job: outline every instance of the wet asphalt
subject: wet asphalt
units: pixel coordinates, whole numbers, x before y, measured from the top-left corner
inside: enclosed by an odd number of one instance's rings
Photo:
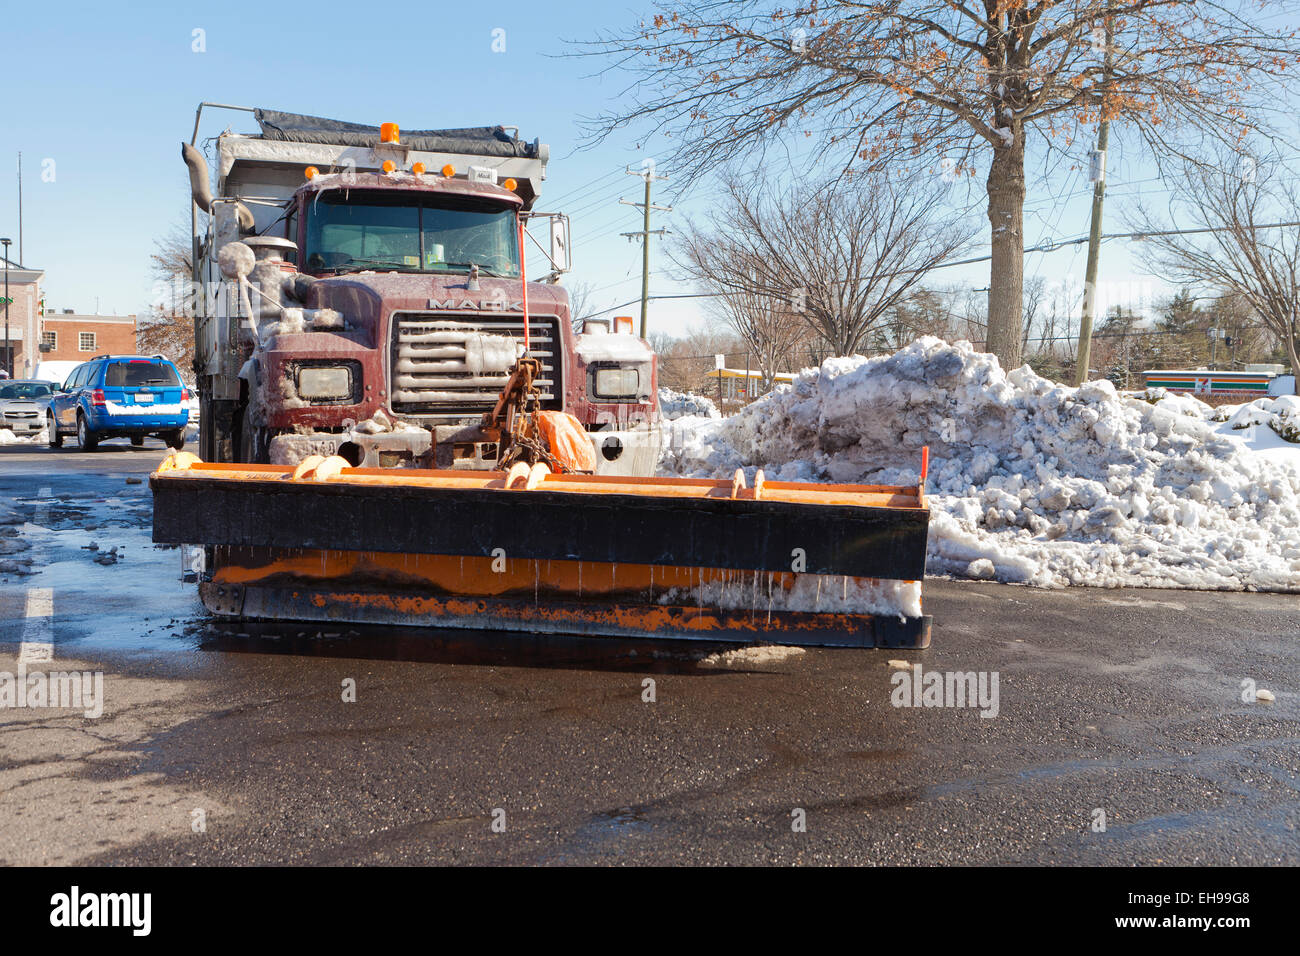
[[[767,659],[711,660],[718,646],[427,631],[217,627],[179,577],[179,554],[150,544],[147,474],[167,450],[152,440],[141,450],[117,441],[92,454],[14,446],[0,448],[0,671],[15,671],[20,642],[52,637],[57,666],[104,673],[104,714],[95,720],[67,710],[0,710],[0,863],[217,864],[517,863],[524,864],[752,863],[857,864],[1298,864],[1300,855],[1300,597],[1284,595],[1141,590],[1039,590],[985,583],[927,580],[924,603],[935,621],[932,647],[924,651],[814,649]],[[896,707],[894,675],[917,663],[925,671],[998,674],[997,716],[982,717],[979,707]],[[48,624],[26,618],[32,589],[49,589],[54,609]],[[1272,703],[1243,700],[1244,680],[1273,693]],[[95,563],[112,546],[119,558]]]

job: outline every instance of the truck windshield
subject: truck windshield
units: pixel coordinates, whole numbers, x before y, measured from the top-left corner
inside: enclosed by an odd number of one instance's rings
[[[476,264],[484,274],[511,277],[519,276],[515,212],[495,206],[439,197],[437,205],[412,205],[409,193],[392,198],[353,192],[346,199],[344,194],[322,194],[308,206],[308,215],[305,268],[309,272],[389,271],[463,273]]]

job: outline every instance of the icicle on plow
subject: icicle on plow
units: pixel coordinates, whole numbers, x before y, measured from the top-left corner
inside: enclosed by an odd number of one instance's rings
[[[923,476],[917,486],[835,485],[766,481],[760,471],[750,487],[740,471],[731,481],[557,474],[541,462],[516,461],[507,473],[355,468],[338,458],[308,458],[295,468],[233,463],[211,464],[182,451],[168,458],[152,477],[155,543],[206,545],[211,559],[199,592],[206,607],[216,615],[244,619],[373,623],[649,638],[684,638],[820,645],[923,647],[929,644],[930,618],[920,613],[920,589],[925,567],[928,513]]]

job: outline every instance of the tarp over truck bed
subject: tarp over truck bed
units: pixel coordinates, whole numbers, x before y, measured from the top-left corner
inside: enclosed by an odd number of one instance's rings
[[[258,108],[253,111],[265,139],[345,146],[370,147],[379,140],[379,127],[275,110]],[[538,158],[539,146],[537,142],[527,143],[510,134],[502,126],[436,130],[401,130],[401,143],[418,151],[442,152],[489,156]]]

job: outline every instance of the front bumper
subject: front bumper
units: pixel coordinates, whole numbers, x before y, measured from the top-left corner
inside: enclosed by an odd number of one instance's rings
[[[41,418],[25,418],[19,419],[1,418],[0,423],[0,429],[8,429],[16,435],[36,434],[45,428],[45,420]]]
[[[93,431],[102,433],[123,432],[140,432],[169,431],[183,428],[187,426],[189,419],[188,412],[178,415],[159,415],[123,413],[107,414],[102,411],[90,416],[89,425]]]
[[[476,471],[490,471],[497,467],[497,446],[475,425],[462,426],[448,425],[425,429],[412,429],[374,434],[317,432],[281,435],[271,439],[269,446],[270,464],[293,467],[310,455],[339,455],[364,467],[413,467]],[[658,428],[645,427],[618,431],[612,430],[589,433],[597,458],[596,474],[616,476],[653,476],[661,449],[661,434]]]

